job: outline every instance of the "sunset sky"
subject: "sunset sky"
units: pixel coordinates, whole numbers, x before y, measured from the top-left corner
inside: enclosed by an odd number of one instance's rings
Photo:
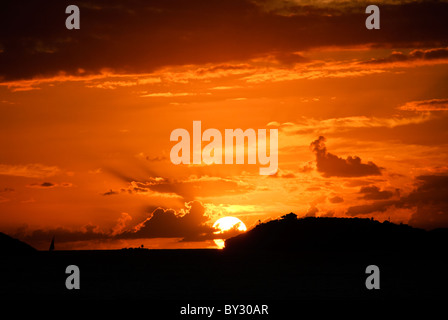
[[[25,241],[38,249],[47,250],[52,237],[56,236],[56,249],[110,249],[144,245],[149,248],[215,248],[212,224],[219,218],[229,215],[241,219],[249,229],[258,223],[293,212],[300,216],[361,217],[406,224],[428,230],[448,225],[448,1],[379,0],[374,2],[380,9],[380,30],[366,30],[366,1],[298,0],[225,0],[134,1],[8,1],[1,6],[0,26],[0,231]],[[170,132],[179,127],[191,132],[194,120],[202,121],[202,129],[278,129],[278,173],[270,176],[259,175],[259,164],[174,165],[170,159]],[[72,3],[80,8],[80,30],[67,30],[65,8]]]

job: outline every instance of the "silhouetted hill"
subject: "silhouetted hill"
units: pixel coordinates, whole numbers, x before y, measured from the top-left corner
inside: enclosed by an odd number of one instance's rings
[[[438,250],[442,243],[446,242],[448,233],[446,229],[429,232],[421,229],[414,228],[404,224],[399,225],[386,221],[382,222],[363,218],[318,218],[310,217],[298,219],[295,214],[290,213],[277,220],[260,224],[248,232],[226,240],[225,247],[227,251],[242,250],[315,251],[413,251],[418,249],[429,250]]]
[[[7,254],[7,255],[16,254],[26,254],[31,253],[37,251],[36,249],[29,245],[17,239],[11,237],[5,234],[0,232],[0,255]]]

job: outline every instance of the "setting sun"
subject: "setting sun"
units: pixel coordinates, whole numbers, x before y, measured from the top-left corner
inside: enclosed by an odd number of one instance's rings
[[[213,228],[220,230],[213,233],[217,234],[221,234],[225,232],[233,230],[243,232],[247,230],[247,228],[245,224],[239,219],[235,217],[227,216],[229,217],[224,217],[219,219],[213,224]],[[221,249],[225,247],[225,243],[223,239],[215,239],[214,241],[217,246]]]

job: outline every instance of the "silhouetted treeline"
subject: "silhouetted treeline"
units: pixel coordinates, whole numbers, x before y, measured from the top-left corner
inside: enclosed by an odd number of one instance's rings
[[[298,218],[294,213],[290,213],[277,220],[261,223],[248,232],[226,240],[225,245],[226,251],[244,250],[309,251],[356,251],[360,252],[373,251],[393,251],[438,250],[442,249],[442,243],[446,243],[448,233],[446,229],[440,229],[432,231],[427,231],[402,224],[395,224],[388,221],[381,222],[364,218],[346,218],[314,217]]]

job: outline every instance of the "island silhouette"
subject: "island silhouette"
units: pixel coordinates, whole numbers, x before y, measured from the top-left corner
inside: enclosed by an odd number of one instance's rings
[[[387,220],[383,222],[367,218],[306,217],[302,218],[291,212],[278,219],[259,224],[249,231],[226,240],[224,248],[228,251],[236,251],[240,250],[249,252],[266,250],[271,251],[330,252],[392,252],[414,252],[424,250],[436,251],[441,249],[441,245],[448,239],[448,229],[441,229],[427,231],[404,224],[398,224],[392,223]]]
[[[446,229],[427,231],[406,225],[358,218],[325,218],[313,217],[299,218],[292,212],[276,220],[260,223],[246,233],[227,239],[225,249],[180,249],[176,250],[148,249],[105,250],[39,251],[20,241],[0,233],[0,299],[72,300],[77,299],[126,299],[185,303],[193,303],[197,301],[233,301],[237,303],[249,300],[255,302],[301,301],[327,299],[443,299],[448,298],[446,287],[448,283],[445,245],[448,233]],[[371,265],[378,266],[381,276],[381,290],[366,289],[366,268]],[[80,290],[68,290],[65,285],[67,275],[66,268],[72,264],[80,268]]]

